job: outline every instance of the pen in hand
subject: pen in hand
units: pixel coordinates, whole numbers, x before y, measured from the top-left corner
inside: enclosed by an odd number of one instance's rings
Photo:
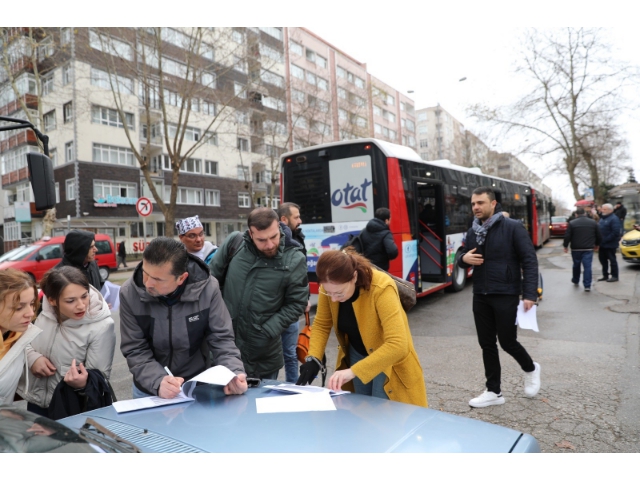
[[[168,366],[165,366],[164,368],[168,375],[173,377],[174,376],[169,369]]]

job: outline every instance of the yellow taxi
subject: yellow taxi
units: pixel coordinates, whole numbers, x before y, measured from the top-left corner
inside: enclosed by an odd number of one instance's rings
[[[640,263],[640,231],[634,229],[626,233],[622,238],[620,244],[620,248],[623,260],[624,260],[630,263]]]

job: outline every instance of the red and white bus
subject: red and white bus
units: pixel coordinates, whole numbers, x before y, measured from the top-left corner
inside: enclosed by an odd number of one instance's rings
[[[493,188],[502,207],[513,219],[520,220],[531,234],[533,243],[538,247],[549,237],[548,200],[525,184],[486,175],[476,168],[466,168],[451,164],[448,160],[424,161],[410,148],[374,139],[358,139],[315,146],[287,153],[281,157],[281,200],[299,204],[305,237],[311,293],[316,293],[318,288],[315,267],[318,258],[324,251],[338,249],[348,240],[349,234],[358,234],[373,217],[376,208],[385,207],[391,210],[390,229],[401,254],[390,265],[390,273],[414,283],[419,297],[444,288],[459,292],[465,285],[467,272],[455,266],[466,234],[472,223],[471,194],[476,187],[485,186]]]

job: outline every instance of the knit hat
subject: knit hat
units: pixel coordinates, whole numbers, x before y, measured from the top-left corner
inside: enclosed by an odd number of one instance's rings
[[[179,235],[184,235],[189,231],[195,228],[201,227],[203,226],[199,219],[198,215],[186,218],[182,220],[176,222],[175,226],[179,233]]]

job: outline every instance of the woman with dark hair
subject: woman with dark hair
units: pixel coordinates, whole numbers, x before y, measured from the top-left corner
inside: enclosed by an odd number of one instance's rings
[[[44,332],[31,343],[31,347],[27,349],[27,356],[29,369],[27,385],[19,384],[18,393],[28,402],[27,410],[48,417],[48,408],[57,385],[63,380],[70,386],[78,390],[84,389],[87,383],[89,369],[99,370],[107,380],[110,374],[115,347],[115,336],[114,323],[108,306],[99,291],[90,285],[85,275],[75,267],[65,266],[48,271],[39,284],[44,293],[42,313],[36,319],[35,324]]]
[[[38,301],[37,291],[34,280],[27,273],[13,269],[0,270],[0,331],[2,338],[0,345],[0,406],[12,404],[20,378],[25,369],[26,361],[25,352],[30,342],[34,340],[40,333],[40,329],[32,325]]]
[[[349,246],[345,250],[325,252],[321,255],[316,266],[316,273],[320,284],[318,305],[310,339],[309,355],[300,369],[299,386],[311,383],[321,369],[321,363],[319,359],[323,357],[330,332],[334,328],[339,345],[336,370],[329,380],[328,387],[333,390],[346,389],[357,393],[427,407],[426,389],[422,369],[413,344],[406,314],[402,307],[396,285],[389,275],[372,268],[370,262]]]

